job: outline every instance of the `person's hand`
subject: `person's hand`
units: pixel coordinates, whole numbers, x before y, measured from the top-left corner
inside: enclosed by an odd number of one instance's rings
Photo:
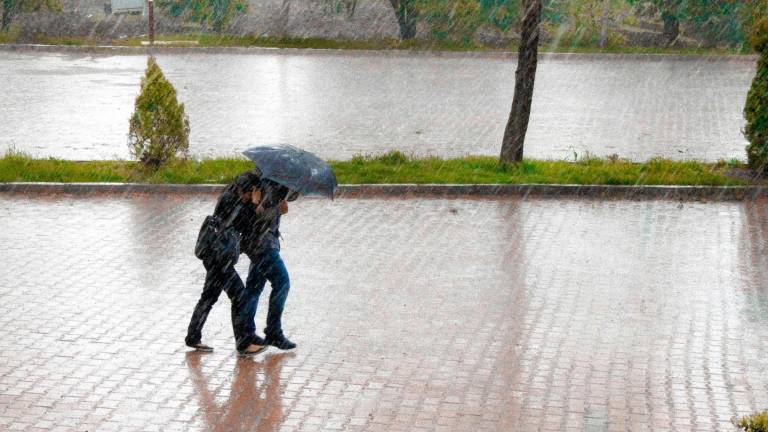
[[[253,187],[252,190],[251,195],[251,199],[254,205],[256,205],[256,213],[261,215],[264,211],[264,209],[262,201],[262,195],[261,190],[256,187]]]
[[[259,205],[261,201],[262,198],[260,189],[254,186],[251,190],[251,199],[254,204]]]

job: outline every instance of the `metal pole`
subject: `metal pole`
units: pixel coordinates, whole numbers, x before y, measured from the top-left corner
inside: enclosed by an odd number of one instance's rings
[[[149,33],[149,41],[150,45],[154,45],[155,33],[154,10],[153,4],[154,4],[153,0],[148,0],[148,11]]]

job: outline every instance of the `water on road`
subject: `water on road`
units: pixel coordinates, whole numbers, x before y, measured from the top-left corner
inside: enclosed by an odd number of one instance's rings
[[[290,142],[329,158],[339,159],[397,149],[418,155],[459,156],[469,154],[497,155],[511,103],[516,63],[512,59],[340,53],[260,52],[248,54],[160,54],[157,60],[176,88],[191,120],[191,152],[197,156],[232,156],[252,144]],[[545,59],[540,62],[526,147],[527,157],[560,159],[613,154],[638,160],[659,156],[677,159],[706,159],[745,158],[742,109],[755,66],[749,61],[623,59],[607,56],[576,59]],[[146,63],[146,56],[0,52],[0,80],[3,84],[0,111],[0,151],[12,147],[35,155],[77,159],[127,158],[128,121]]]

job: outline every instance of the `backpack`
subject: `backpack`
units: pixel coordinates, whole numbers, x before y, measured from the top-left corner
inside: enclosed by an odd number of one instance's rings
[[[243,205],[239,204],[233,211],[231,215],[226,220],[222,220],[219,216],[214,215],[210,215],[206,217],[200,229],[196,243],[194,252],[197,257],[202,260],[222,264],[236,264],[239,258],[240,252],[240,243],[239,234],[232,225],[233,222]]]

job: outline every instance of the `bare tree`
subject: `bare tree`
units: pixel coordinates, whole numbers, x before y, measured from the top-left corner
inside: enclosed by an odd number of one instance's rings
[[[524,12],[518,58],[514,94],[511,111],[505,130],[500,157],[500,162],[522,162],[525,137],[530,115],[537,62],[539,35],[539,25],[541,20],[542,6],[542,0],[524,0],[523,5]]]

